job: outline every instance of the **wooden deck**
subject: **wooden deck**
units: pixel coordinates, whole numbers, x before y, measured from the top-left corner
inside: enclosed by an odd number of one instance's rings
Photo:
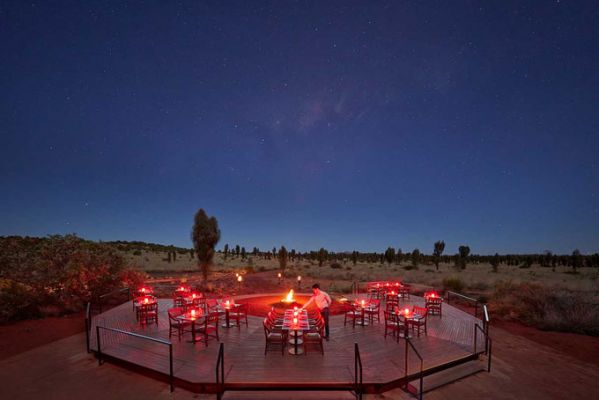
[[[348,384],[354,381],[354,343],[358,343],[362,359],[364,384],[380,388],[405,375],[404,357],[405,345],[402,339],[398,343],[391,337],[384,338],[384,322],[364,327],[343,326],[343,316],[332,316],[330,320],[331,340],[325,343],[325,356],[315,349],[306,355],[294,356],[287,353],[283,356],[278,351],[270,351],[264,356],[264,335],[261,317],[249,317],[249,327],[219,329],[220,339],[224,344],[225,354],[225,380],[228,386],[258,386],[262,383],[293,384],[313,383]],[[412,342],[424,359],[424,369],[434,368],[439,365],[469,356],[473,354],[474,324],[481,322],[473,316],[444,303],[442,317],[428,316],[428,334],[413,338]],[[219,344],[213,339],[207,347],[202,343],[187,343],[189,337],[185,337],[179,342],[175,335],[172,339],[174,374],[178,381],[185,381],[202,391],[207,387],[213,387],[215,380],[215,368]],[[169,374],[169,351],[167,345],[111,331],[100,330],[102,353],[163,374]],[[168,317],[165,311],[173,305],[171,299],[159,299],[159,325],[140,326],[136,321],[131,302],[121,305],[93,318],[90,344],[92,350],[97,350],[95,325],[120,329],[156,338],[168,340]],[[421,363],[410,349],[408,374],[417,373]],[[413,296],[408,305],[423,304],[423,299]],[[482,350],[484,339],[479,331],[478,351]]]

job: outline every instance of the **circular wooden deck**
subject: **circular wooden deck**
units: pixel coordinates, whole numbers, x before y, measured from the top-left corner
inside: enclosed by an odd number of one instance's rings
[[[225,379],[227,385],[247,386],[263,384],[334,383],[351,383],[354,379],[354,343],[358,343],[362,359],[364,384],[372,392],[383,391],[393,386],[392,382],[420,370],[420,362],[413,353],[409,354],[408,372],[405,368],[405,346],[403,340],[397,341],[390,336],[384,337],[384,323],[381,310],[381,322],[366,326],[344,326],[344,316],[330,316],[331,339],[324,343],[325,355],[315,349],[304,355],[296,356],[271,350],[264,356],[265,340],[261,317],[249,316],[249,326],[219,329],[220,341],[224,343]],[[443,304],[443,316],[428,316],[428,334],[412,337],[412,342],[423,358],[425,370],[470,356],[474,353],[483,349],[484,338],[480,332],[475,333],[474,324],[482,325],[480,320],[448,304]],[[173,335],[173,372],[179,386],[183,383],[186,388],[198,392],[210,392],[214,390],[215,378],[215,368],[219,346],[216,340],[211,341],[206,348],[204,343],[188,343],[188,336],[179,340]],[[100,329],[102,354],[163,374],[169,375],[169,348],[163,344],[119,333]],[[172,305],[172,299],[159,299],[159,323],[143,326],[137,323],[131,301],[93,317],[92,324],[90,346],[92,350],[97,351],[96,331],[95,326],[111,327],[169,341],[169,329],[167,311]],[[424,299],[412,295],[410,300],[399,305],[424,305]],[[479,335],[477,350],[473,347],[475,334]]]

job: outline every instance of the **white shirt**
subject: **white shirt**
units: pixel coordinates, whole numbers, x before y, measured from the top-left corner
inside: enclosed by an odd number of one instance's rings
[[[332,302],[331,297],[325,292],[321,290],[318,290],[318,293],[313,295],[310,299],[302,308],[305,308],[313,302],[315,302],[317,307],[321,310],[327,307],[329,307]]]

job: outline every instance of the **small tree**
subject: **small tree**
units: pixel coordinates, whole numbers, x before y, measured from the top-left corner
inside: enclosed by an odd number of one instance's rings
[[[413,267],[417,269],[420,263],[420,260],[421,254],[419,250],[420,249],[414,249],[411,256],[412,262]]]
[[[358,258],[358,254],[360,254],[356,251],[353,251],[351,257],[352,262],[354,266],[357,264]]]
[[[280,269],[283,276],[287,265],[288,257],[288,253],[285,247],[281,246],[278,253],[278,258]]]
[[[317,256],[319,264],[319,267],[322,267],[322,265],[327,258],[328,253],[324,248],[320,248]]]
[[[438,241],[434,243],[434,252],[433,252],[435,267],[436,265],[436,269],[438,272],[440,259],[445,247],[445,245],[444,241]]]
[[[494,253],[496,254],[491,258],[491,264],[493,272],[496,273],[498,272],[498,267],[500,263],[500,259],[498,253]]]
[[[206,213],[203,209],[199,209],[194,218],[194,223],[192,233],[192,241],[198,257],[198,262],[205,282],[207,281],[208,275],[215,251],[215,247],[220,239],[220,231],[218,228],[218,223],[215,217],[208,217]]]
[[[571,259],[571,264],[573,269],[573,273],[578,273],[577,270],[578,268],[582,267],[582,256],[579,250],[575,249],[572,254]]]
[[[403,258],[402,249],[400,248],[398,248],[396,253],[397,263],[400,264],[401,264]]]
[[[240,253],[240,246],[238,245],[236,245],[235,250],[236,257],[239,257]]]
[[[245,247],[242,247],[241,250],[241,258],[244,259],[246,258],[246,251]]]
[[[223,252],[224,254],[224,258],[226,261],[227,257],[229,250],[229,245],[227,244],[225,244]]]
[[[461,245],[458,250],[459,250],[458,264],[458,268],[462,269],[462,270],[466,268],[467,258],[470,253],[470,248],[467,246]]]
[[[384,254],[384,257],[388,264],[390,265],[395,259],[396,255],[395,251],[392,247],[388,247]]]

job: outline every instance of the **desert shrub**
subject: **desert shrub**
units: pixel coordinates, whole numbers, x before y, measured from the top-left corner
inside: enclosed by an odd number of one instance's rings
[[[141,250],[135,250],[134,252],[133,250],[133,255],[137,256],[141,256],[142,254]]]
[[[264,272],[268,269],[264,266],[260,266],[258,269],[259,272]]]
[[[492,314],[502,318],[514,319],[543,330],[570,332],[599,336],[599,310],[585,294],[566,290],[565,289],[547,288],[536,284],[524,283],[516,285],[508,282],[497,285],[489,305]]]
[[[330,267],[333,269],[340,269],[343,267],[338,263],[331,263]]]
[[[408,271],[413,270],[419,269],[416,266],[412,265],[406,265],[408,266],[404,266],[403,269]]]
[[[250,273],[255,273],[255,270],[253,266],[247,266],[243,268],[244,271],[249,274]]]
[[[351,266],[347,266],[346,269],[347,270],[349,271],[353,269],[352,268]]]
[[[13,303],[18,313],[13,315],[4,314],[4,318],[19,318],[19,315],[30,315],[41,304],[48,308],[52,307],[63,312],[81,310],[86,302],[101,295],[123,287],[123,278],[134,279],[136,274],[123,272],[128,268],[123,257],[116,248],[106,244],[89,242],[72,235],[66,236],[52,236],[39,240],[32,248],[25,239],[17,240],[0,240],[0,257],[2,268],[2,277],[5,281],[2,295],[4,299],[1,304]],[[22,302],[18,301],[17,294],[23,298]],[[21,255],[15,259],[11,254]]]
[[[432,269],[428,268],[423,272],[428,273],[433,273],[436,272]]]
[[[488,283],[481,281],[479,281],[469,285],[470,290],[471,289],[472,289],[484,291],[488,289],[489,289],[489,284],[486,284]]]
[[[442,284],[445,290],[448,290],[460,293],[464,288],[465,286],[464,284],[459,278],[455,277],[448,277],[443,279]]]
[[[38,303],[30,288],[25,285],[15,281],[6,279],[0,280],[0,324],[12,320],[17,320],[40,317]]]

